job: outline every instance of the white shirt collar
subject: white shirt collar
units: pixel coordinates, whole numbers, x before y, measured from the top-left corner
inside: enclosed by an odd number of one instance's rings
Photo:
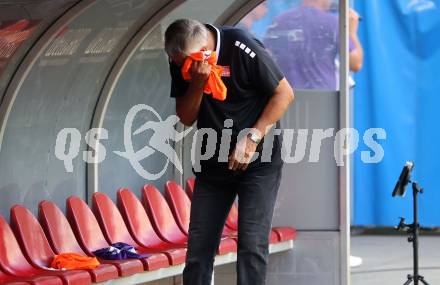
[[[215,26],[211,24],[206,24],[215,29],[217,37],[216,38],[216,45],[215,52],[216,50],[217,59],[216,63],[217,65],[218,57],[219,57],[220,45],[221,40],[220,33],[219,29],[215,27]]]

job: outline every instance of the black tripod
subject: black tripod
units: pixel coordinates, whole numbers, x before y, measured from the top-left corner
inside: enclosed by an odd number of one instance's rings
[[[419,193],[423,193],[423,189],[419,187],[419,186],[416,182],[412,182],[413,198],[413,218],[414,220],[412,224],[405,224],[405,218],[400,217],[400,222],[396,229],[398,230],[402,230],[406,231],[409,235],[408,242],[413,243],[413,271],[414,269],[413,275],[408,274],[408,280],[403,285],[410,285],[413,281],[415,285],[419,285],[419,281],[425,285],[429,285],[427,281],[425,281],[423,276],[419,275],[418,252],[418,246],[419,230],[420,226],[418,220],[418,202],[417,198]]]

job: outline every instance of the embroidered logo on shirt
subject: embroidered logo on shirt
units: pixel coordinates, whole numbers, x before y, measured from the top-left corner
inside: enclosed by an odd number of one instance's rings
[[[235,46],[240,48],[242,50],[252,58],[254,58],[256,55],[257,54],[253,51],[243,43],[241,43],[241,42],[237,40],[235,43]]]
[[[221,77],[230,77],[231,73],[230,75],[230,66],[221,66],[222,70]]]

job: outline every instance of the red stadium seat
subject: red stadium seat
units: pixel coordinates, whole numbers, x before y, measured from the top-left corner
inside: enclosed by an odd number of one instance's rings
[[[134,193],[127,189],[120,189],[118,192],[118,202],[120,210],[133,237],[138,244],[144,247],[162,252],[166,254],[170,260],[171,265],[181,264],[185,262],[186,254],[186,248],[185,248],[168,243],[159,238],[159,237],[155,231],[145,210],[141,203]]]
[[[291,227],[273,227],[272,229],[278,236],[279,241],[281,242],[285,241],[292,240],[296,239],[296,229],[295,229]]]
[[[110,243],[123,242],[134,246],[137,251],[142,254],[151,254],[147,257],[140,260],[144,263],[144,269],[149,271],[167,267],[170,265],[167,256],[162,253],[157,253],[157,251],[151,250],[142,247],[134,241],[126,226],[123,218],[114,202],[105,194],[101,192],[98,192],[93,194],[93,210],[100,224],[104,234]]]
[[[84,201],[77,197],[72,196],[67,199],[66,211],[68,219],[76,236],[78,241],[87,255],[93,256],[93,251],[106,247],[110,245],[104,237],[97,220],[88,206]],[[128,260],[123,260],[111,262],[112,261],[105,261],[111,263],[117,266],[121,276],[125,276],[132,275],[136,273],[143,272],[143,263],[139,260],[132,259]]]
[[[156,231],[161,238],[166,241],[173,244],[182,245],[186,245],[187,241],[187,236],[182,232],[178,226],[175,221],[172,213],[162,195],[153,185],[145,185],[142,192],[143,202],[146,208],[147,212]]]
[[[195,182],[195,178],[193,176],[192,178],[188,178],[186,182],[186,188],[185,190],[190,200],[191,200],[193,195]]]
[[[65,252],[71,252],[80,254],[87,255],[82,249],[76,239],[72,229],[67,219],[58,207],[53,202],[49,201],[41,201],[39,204],[39,219],[42,226],[45,231],[55,253],[58,254]]]
[[[38,275],[34,277],[18,277],[6,274],[1,271],[0,272],[0,284],[17,285],[62,285],[63,283],[61,279],[59,277],[55,276],[50,276]]]
[[[187,236],[182,232],[174,219],[173,215],[165,199],[159,191],[152,185],[145,185],[142,192],[143,200],[150,217],[155,228],[160,237],[171,243],[178,244],[186,244],[187,240]],[[222,239],[218,251],[219,254],[224,254],[237,251],[237,243],[232,239],[226,238]]]
[[[11,276],[5,275],[5,274],[0,272],[0,284],[17,285],[27,285],[31,284],[31,283],[23,281],[17,281],[17,278],[15,278]]]
[[[165,198],[167,201],[174,216],[175,220],[182,231],[186,234],[188,234],[189,224],[190,220],[191,202],[187,195],[186,196],[184,192],[181,188],[180,185],[173,181],[168,181],[165,186]]]
[[[1,267],[0,276],[0,280],[1,284],[15,284],[14,281],[20,282],[18,281],[26,282],[23,284],[50,285],[62,285],[63,283],[59,277],[55,276],[46,276],[43,271],[37,269],[31,266],[23,254],[11,228],[2,216],[0,216],[0,269]],[[19,282],[15,285],[21,284]]]
[[[11,208],[11,226],[15,232],[22,248],[29,262],[41,273],[48,275],[56,275],[63,279],[65,284],[76,284],[80,285],[87,284],[91,284],[92,280],[90,275],[87,271],[81,270],[70,270],[66,271],[56,270],[49,270],[47,269],[55,255],[46,238],[43,230],[37,220],[28,209],[20,205],[16,205]]]
[[[47,201],[42,201],[39,205],[39,216],[42,227],[44,228],[47,236],[56,254],[71,252],[83,255],[87,255],[82,249],[78,243],[68,221],[60,209],[53,202]],[[101,261],[102,264],[98,267],[92,270],[88,270],[92,277],[93,282],[100,282],[116,278],[120,275],[117,266],[113,264]]]
[[[17,285],[30,285],[31,283],[24,281],[20,281],[19,282],[20,278],[11,276],[4,273],[0,271],[0,284]]]
[[[228,215],[225,223],[227,227],[229,227],[231,230],[238,231],[238,208],[236,204],[234,202],[233,204]]]

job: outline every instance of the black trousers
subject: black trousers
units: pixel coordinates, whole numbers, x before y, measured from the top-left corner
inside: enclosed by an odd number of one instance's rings
[[[234,176],[226,181],[197,178],[195,182],[195,188],[192,200],[189,233],[188,249],[185,269],[183,273],[183,285],[211,285],[214,258],[219,245],[223,227],[232,204],[237,196],[239,200],[238,243],[237,278],[237,285],[261,285],[265,284],[266,273],[268,261],[268,247],[274,207],[281,177],[281,166],[273,167],[264,166],[249,169]]]

